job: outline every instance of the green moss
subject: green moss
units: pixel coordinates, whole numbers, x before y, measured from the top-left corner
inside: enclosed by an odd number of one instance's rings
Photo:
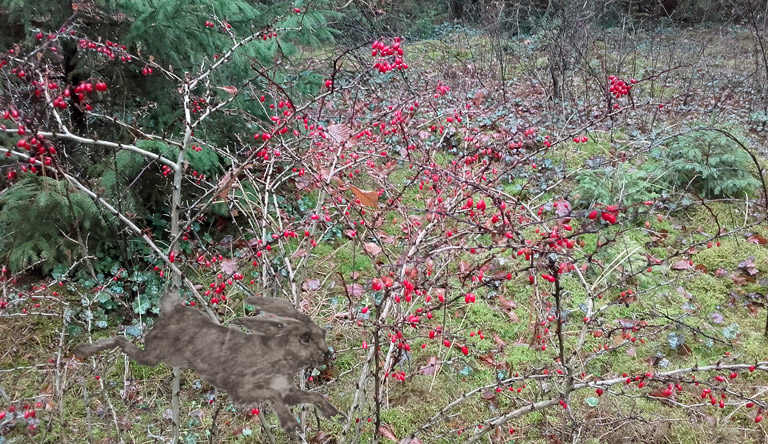
[[[720,267],[730,272],[736,271],[739,263],[745,261],[749,256],[754,256],[755,260],[756,268],[760,273],[764,273],[768,272],[768,249],[763,246],[749,242],[745,239],[733,238],[722,238],[720,247],[704,248],[694,255],[693,259],[696,264],[704,265],[712,273]]]
[[[714,311],[721,305],[726,303],[729,297],[729,291],[727,283],[724,279],[715,277],[708,274],[698,273],[685,280],[685,287],[687,291],[693,294],[694,301],[701,305],[701,311],[710,312]]]
[[[476,326],[490,336],[492,332],[498,334],[500,338],[506,342],[515,342],[528,328],[520,323],[515,323],[511,322],[510,318],[499,309],[495,309],[483,302],[478,301],[468,307],[466,316],[465,325]],[[518,312],[518,316],[522,315]]]
[[[568,171],[583,167],[587,160],[599,156],[609,156],[611,152],[611,142],[609,134],[601,133],[592,133],[586,143],[577,143],[570,141],[557,146],[550,149],[544,157],[550,159],[554,162],[563,164]]]
[[[358,363],[360,358],[354,353],[344,353],[336,356],[336,358],[334,362],[334,366],[338,369],[339,372],[349,371],[354,365]]]

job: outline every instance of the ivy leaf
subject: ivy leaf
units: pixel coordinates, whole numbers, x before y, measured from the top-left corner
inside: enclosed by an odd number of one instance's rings
[[[723,331],[723,335],[726,339],[731,340],[733,340],[739,333],[739,325],[735,323],[731,323],[728,327],[724,327],[722,331]]]
[[[683,336],[675,332],[671,332],[668,336],[667,340],[671,348],[676,350],[677,349],[686,342]]]

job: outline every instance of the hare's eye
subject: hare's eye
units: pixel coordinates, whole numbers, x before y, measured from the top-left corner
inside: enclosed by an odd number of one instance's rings
[[[311,341],[311,337],[310,334],[306,333],[300,337],[300,341],[305,344],[307,344]]]

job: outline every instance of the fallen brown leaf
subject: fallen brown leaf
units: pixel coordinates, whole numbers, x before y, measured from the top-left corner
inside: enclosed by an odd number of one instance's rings
[[[437,357],[433,356],[428,359],[426,366],[420,367],[419,372],[425,375],[434,375],[440,366],[437,362]]]
[[[379,428],[378,430],[380,434],[386,438],[391,440],[395,442],[399,442],[395,435],[391,425],[387,424],[382,424]]]
[[[380,254],[382,250],[382,248],[376,244],[372,242],[368,242],[370,243],[365,243],[364,246],[365,251],[374,256]]]
[[[681,260],[676,262],[675,262],[671,265],[671,269],[676,270],[687,270],[693,268],[693,267],[688,260]]]
[[[372,191],[362,190],[354,186],[349,186],[355,196],[360,202],[364,206],[372,208],[378,208],[378,203],[379,195],[377,191]]]

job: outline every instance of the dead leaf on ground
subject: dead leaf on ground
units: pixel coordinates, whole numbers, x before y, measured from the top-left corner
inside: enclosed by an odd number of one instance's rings
[[[687,270],[693,268],[693,267],[688,260],[681,260],[676,262],[675,262],[671,265],[671,269],[676,270]]]
[[[738,266],[738,268],[743,270],[747,272],[751,276],[757,274],[758,270],[756,269],[755,258],[754,256],[749,256],[745,261],[741,262]]]
[[[438,370],[440,366],[437,362],[437,357],[433,356],[428,359],[426,366],[420,367],[419,372],[424,375],[434,375]]]
[[[239,268],[236,260],[232,259],[224,259],[219,261],[221,269],[224,274],[231,275],[237,272]]]
[[[379,195],[377,191],[362,190],[354,186],[349,186],[355,196],[360,202],[364,206],[371,208],[378,208],[378,203]]]
[[[492,390],[486,390],[482,392],[481,397],[486,400],[494,400],[496,396],[494,391]]]
[[[313,291],[319,289],[321,285],[321,281],[318,279],[310,279],[305,281],[302,285],[302,289],[305,291]]]
[[[759,234],[751,234],[753,235],[749,236],[747,240],[752,243],[760,245],[764,245],[768,244],[768,239],[763,236]]]
[[[378,430],[380,434],[386,438],[391,440],[395,442],[399,442],[395,435],[392,426],[388,424],[382,424],[379,428]]]
[[[504,364],[495,360],[495,355],[491,352],[484,355],[478,355],[477,358],[481,363],[489,367],[494,368],[501,368]]]
[[[498,335],[494,333],[493,336],[494,341],[499,347],[500,352],[507,345]]]
[[[350,296],[353,297],[358,298],[362,296],[364,292],[364,288],[361,284],[353,283],[354,284],[350,284],[346,285],[346,289]]]
[[[381,253],[382,249],[380,246],[372,242],[368,242],[370,243],[365,243],[364,246],[365,251],[372,255],[377,255]]]
[[[695,270],[703,273],[707,273],[708,271],[707,267],[701,264],[696,264],[694,267]]]
[[[506,299],[502,294],[498,294],[498,298],[500,303],[502,307],[503,308],[507,310],[516,309],[517,307],[516,303],[513,301]]]
[[[318,431],[309,441],[309,444],[324,444],[329,441],[329,435],[322,431]]]
[[[621,318],[616,320],[621,328],[625,329],[629,329],[640,328],[647,326],[647,321],[643,320],[638,320]]]
[[[754,276],[747,276],[740,274],[736,274],[731,277],[733,281],[736,285],[741,286],[745,285],[749,283],[754,283],[756,280]]]
[[[117,422],[118,428],[122,431],[130,431],[132,427],[132,422],[125,416],[121,417],[117,420]]]
[[[380,231],[376,233],[381,242],[384,244],[392,245],[396,242],[395,237],[386,233],[382,231]]]
[[[298,258],[303,257],[307,255],[307,250],[305,249],[297,249],[291,256],[291,258]]]

